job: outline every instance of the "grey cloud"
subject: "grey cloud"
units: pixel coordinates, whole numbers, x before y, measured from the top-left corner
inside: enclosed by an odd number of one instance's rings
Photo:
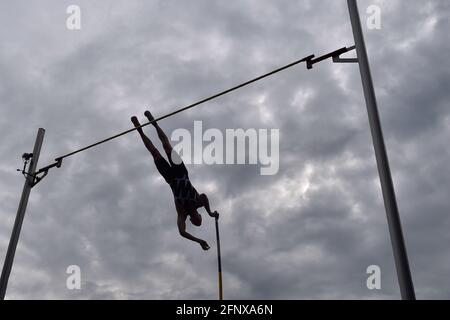
[[[247,1],[232,3],[221,1],[151,1],[79,2],[83,13],[83,30],[71,33],[64,28],[67,2],[18,1],[1,8],[0,49],[0,97],[4,114],[0,119],[2,139],[0,157],[0,257],[2,263],[23,181],[15,171],[20,165],[20,155],[31,148],[38,126],[47,130],[40,164],[50,163],[54,157],[130,127],[130,116],[136,114],[143,120],[142,112],[149,106],[155,115],[161,115],[309,54],[322,54],[353,43],[345,1]],[[213,209],[220,211],[225,297],[241,299],[275,298],[298,299],[398,299],[399,293],[358,69],[355,65],[334,65],[327,60],[308,72],[303,65],[161,122],[168,134],[178,128],[192,129],[194,120],[202,120],[204,128],[280,128],[280,172],[274,176],[260,176],[258,166],[189,165],[190,176],[198,191],[209,193]],[[175,208],[169,187],[164,183],[138,137],[134,133],[66,160],[33,190],[17,253],[7,297],[13,299],[216,299],[216,267],[214,223],[203,213],[205,226],[189,230],[208,241],[213,248],[207,253],[178,235]],[[449,3],[443,0],[424,5],[418,1],[359,1],[360,11],[374,2],[382,7],[382,30],[365,30],[375,84],[418,298],[449,298],[448,201],[450,174],[448,167],[449,108],[448,27]],[[382,270],[382,291],[369,291],[365,286],[367,265],[378,264]],[[66,290],[66,268],[75,263],[82,269],[82,291]],[[150,137],[161,147],[154,130],[145,128]]]

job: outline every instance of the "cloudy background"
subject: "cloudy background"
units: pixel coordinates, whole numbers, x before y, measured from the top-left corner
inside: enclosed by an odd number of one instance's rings
[[[148,105],[157,117],[211,94],[312,53],[318,55],[354,44],[345,0],[266,1],[250,0],[236,2],[196,0],[192,1],[22,1],[0,1],[0,135],[0,262],[3,262],[24,180],[14,169],[21,166],[20,154],[31,151],[38,127],[47,129],[40,164],[49,164],[57,156],[129,128],[131,115],[141,116]],[[308,72],[303,64],[234,93],[160,122],[169,134],[177,128],[193,129],[193,121],[202,119],[204,128],[280,128],[280,170],[276,176],[261,176],[257,165],[188,165],[191,179],[199,191],[208,193],[213,208],[220,212],[225,299],[399,299],[399,292],[358,68],[350,64],[333,64],[327,60]],[[217,272],[214,222],[204,214],[204,227],[188,229],[211,244],[211,250],[205,253],[197,244],[181,238],[177,232],[175,210],[170,190],[159,175],[136,133],[67,159],[61,169],[53,169],[46,180],[33,189],[7,292],[8,299],[215,299],[217,295]],[[416,291],[418,299],[450,298],[450,203],[449,135],[450,131],[449,0],[420,1],[393,1],[359,0],[363,23],[368,5],[378,4],[382,11],[382,30],[364,29]],[[82,30],[69,32],[66,27],[66,7],[72,3],[82,7]],[[66,290],[66,267],[75,264],[82,268],[82,290]],[[366,268],[373,264],[381,266],[382,290],[366,289]],[[160,147],[152,128],[146,130]]]

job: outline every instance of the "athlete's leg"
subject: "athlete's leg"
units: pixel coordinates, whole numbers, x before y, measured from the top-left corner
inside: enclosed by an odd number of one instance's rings
[[[168,138],[164,132],[155,121],[152,124],[155,128],[157,130],[158,136],[161,141],[163,145],[164,150],[167,155],[170,164],[172,169],[173,176],[178,176],[188,175],[188,172],[181,158],[178,154],[173,148]],[[148,118],[149,121],[153,121],[154,118],[149,111],[145,111],[144,115]]]
[[[155,160],[156,160],[163,157],[161,155],[160,153],[156,147],[155,147],[151,141],[144,133],[142,129],[143,128],[138,128],[137,130],[141,137],[144,144],[148,150],[152,155]],[[131,119],[135,127],[139,127],[140,125],[139,121],[138,121],[137,117],[133,116]]]
[[[152,124],[155,128],[157,131],[158,136],[162,143],[164,149],[170,160],[173,148],[170,142],[170,141],[164,132],[160,127],[157,122],[153,122]],[[154,118],[149,111],[145,111],[144,115],[148,118],[149,122],[154,120]]]

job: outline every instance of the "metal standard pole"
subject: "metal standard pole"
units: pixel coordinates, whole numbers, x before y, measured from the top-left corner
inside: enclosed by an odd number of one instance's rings
[[[215,220],[216,234],[217,245],[218,263],[218,271],[219,291],[219,300],[223,300],[223,294],[222,277],[221,258],[220,246],[219,227],[218,223],[218,219],[216,216]]]
[[[3,266],[0,281],[0,299],[4,299],[7,287],[8,281],[11,271],[15,253],[18,242],[21,229],[26,209],[34,178],[33,177],[35,173],[45,132],[41,127],[38,131],[34,147],[32,160],[31,160],[25,182],[14,225]]]
[[[382,190],[390,235],[398,278],[402,299],[407,300],[415,300],[415,294],[403,235],[399,213],[386,150],[384,142],[375,93],[366,49],[356,0],[347,0],[356,48],[368,114],[370,126],[377,164]]]

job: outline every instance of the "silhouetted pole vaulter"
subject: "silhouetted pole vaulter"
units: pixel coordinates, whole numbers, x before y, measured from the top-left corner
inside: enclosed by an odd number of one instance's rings
[[[218,215],[215,219],[216,236],[217,244],[218,266],[218,282],[219,296],[219,300],[223,300],[223,293],[222,274],[221,257],[220,242],[219,229],[218,218],[219,220]]]
[[[186,220],[189,216],[191,223],[195,226],[200,227],[202,223],[202,216],[198,213],[197,209],[204,207],[208,214],[212,217],[218,218],[219,215],[217,211],[212,212],[207,195],[203,193],[199,194],[191,182],[188,175],[188,171],[178,153],[174,150],[167,136],[154,119],[150,112],[146,111],[144,114],[152,124],[156,130],[168,160],[166,160],[162,155],[149,138],[144,133],[138,120],[134,115],[131,119],[139,134],[145,146],[153,158],[156,167],[158,171],[171,188],[174,198],[175,206],[177,214],[177,224],[180,235],[185,238],[198,243],[205,250],[211,248],[205,240],[195,237],[186,231]]]
[[[358,60],[366,103],[369,121],[378,169],[386,213],[397,273],[402,300],[415,300],[415,293],[406,250],[396,199],[389,163],[383,136],[378,110],[375,92],[370,69],[359,13],[356,0],[347,0]]]
[[[40,128],[38,131],[34,147],[32,154],[24,154],[23,158],[25,162],[22,172],[25,176],[25,181],[20,201],[11,236],[3,266],[0,281],[0,299],[4,299],[9,278],[11,271],[20,233],[24,218],[29,197],[31,190],[35,183],[35,174],[45,133],[44,129]],[[29,161],[28,171],[26,171],[26,167]]]

